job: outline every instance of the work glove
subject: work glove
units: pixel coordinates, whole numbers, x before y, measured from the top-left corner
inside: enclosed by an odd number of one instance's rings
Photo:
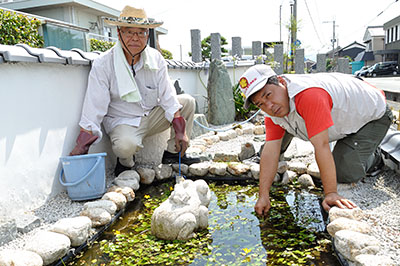
[[[98,136],[92,135],[92,134],[85,131],[81,130],[77,138],[75,148],[71,151],[70,156],[87,154],[90,146],[94,142],[98,139]]]
[[[175,131],[175,147],[177,152],[181,152],[181,157],[183,156],[185,152],[188,147],[188,137],[186,136],[185,127],[186,123],[184,118],[180,116],[181,117],[176,117],[172,120],[172,124]]]

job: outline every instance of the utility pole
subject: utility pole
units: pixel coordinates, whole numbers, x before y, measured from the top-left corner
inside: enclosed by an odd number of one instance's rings
[[[292,64],[291,69],[292,71],[294,68],[294,62],[295,52],[296,46],[295,48],[295,43],[297,39],[297,0],[293,0],[293,1],[291,4],[291,47],[291,60]]]
[[[331,21],[325,21],[322,23],[332,23],[333,25],[333,35],[331,40],[332,44],[332,65],[334,61],[335,48],[335,44],[336,40],[335,35],[335,29],[336,25],[335,24],[335,20]]]

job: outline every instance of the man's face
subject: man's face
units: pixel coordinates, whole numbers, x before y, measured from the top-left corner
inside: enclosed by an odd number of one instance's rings
[[[276,117],[283,117],[287,115],[290,110],[289,99],[286,87],[280,82],[279,85],[271,84],[266,84],[262,89],[257,92],[251,97],[251,101],[262,110],[271,116]]]
[[[120,35],[119,38],[122,39],[125,44],[126,45],[122,45],[122,46],[125,51],[129,48],[130,53],[134,55],[142,51],[146,45],[149,34],[149,33],[148,29],[143,28],[127,27],[121,27],[119,31],[120,31]]]

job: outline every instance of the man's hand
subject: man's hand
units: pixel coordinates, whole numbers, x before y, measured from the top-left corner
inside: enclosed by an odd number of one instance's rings
[[[348,209],[352,209],[357,207],[357,205],[351,201],[345,198],[344,198],[337,193],[335,192],[333,192],[326,195],[325,194],[325,199],[323,200],[322,205],[325,211],[329,212],[329,211],[332,206],[336,206],[343,209],[348,208]]]
[[[175,145],[176,151],[181,153],[181,157],[184,156],[186,149],[187,151],[189,140],[186,134],[185,128],[186,124],[185,120],[183,117],[179,116],[180,117],[176,117],[172,120],[172,124],[175,131]]]
[[[259,197],[254,208],[257,214],[261,216],[266,216],[271,206],[270,202],[269,195],[265,197]]]

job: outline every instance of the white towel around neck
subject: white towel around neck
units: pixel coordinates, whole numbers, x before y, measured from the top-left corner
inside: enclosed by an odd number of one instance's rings
[[[139,102],[142,100],[138,86],[132,72],[131,67],[128,63],[125,56],[121,45],[118,40],[114,52],[114,66],[117,82],[119,93],[121,99],[127,102]],[[158,70],[158,65],[156,60],[154,56],[150,52],[148,46],[141,54],[144,64],[144,68],[151,70]]]

